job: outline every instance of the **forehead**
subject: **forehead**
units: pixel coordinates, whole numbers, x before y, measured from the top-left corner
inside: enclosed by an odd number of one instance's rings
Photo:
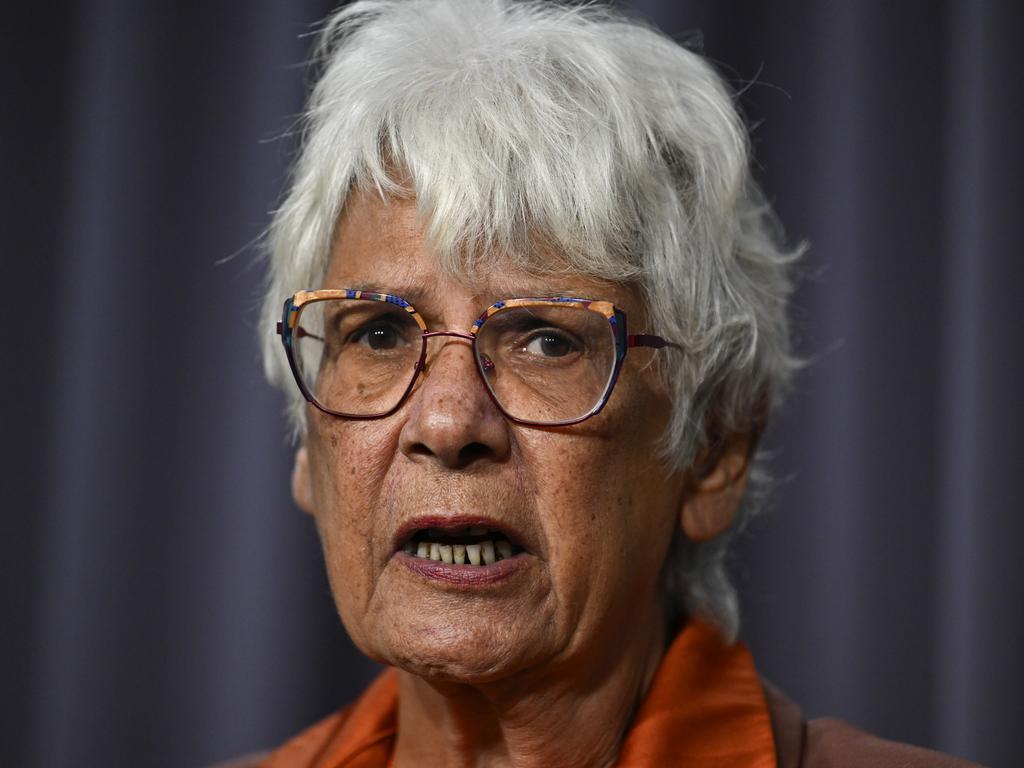
[[[643,305],[636,287],[630,284],[617,283],[568,269],[554,254],[546,262],[548,268],[524,269],[498,254],[486,254],[473,271],[458,268],[466,265],[462,259],[449,264],[434,252],[426,239],[414,198],[384,198],[373,192],[353,190],[338,221],[322,288],[350,288],[396,294],[407,299],[419,309],[427,309],[453,293],[474,298],[479,308],[502,298],[518,296],[574,296],[611,301],[634,317],[644,316]]]

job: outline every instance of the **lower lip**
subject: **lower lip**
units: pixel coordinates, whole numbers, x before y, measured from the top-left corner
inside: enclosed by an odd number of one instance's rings
[[[481,566],[471,565],[449,564],[415,556],[404,551],[399,551],[393,557],[401,564],[423,578],[461,586],[484,586],[507,580],[522,568],[526,560],[522,554],[498,561],[494,564]]]

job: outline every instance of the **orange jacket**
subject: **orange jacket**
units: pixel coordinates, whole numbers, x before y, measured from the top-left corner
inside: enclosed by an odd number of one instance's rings
[[[876,768],[914,768],[918,766],[966,768],[970,763],[930,751],[878,739],[835,720],[805,720],[796,705],[758,677],[749,651],[741,644],[726,645],[712,626],[696,621],[687,625],[672,642],[626,735],[616,764],[618,768],[651,768],[676,765],[691,768],[835,768],[869,766]],[[396,734],[397,680],[393,669],[379,676],[353,705],[326,718],[270,754],[225,764],[224,768],[391,768]]]

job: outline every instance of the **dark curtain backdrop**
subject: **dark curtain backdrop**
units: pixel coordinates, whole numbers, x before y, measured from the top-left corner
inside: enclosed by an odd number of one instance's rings
[[[348,642],[333,609],[314,529],[289,499],[290,450],[283,439],[282,401],[261,379],[255,336],[262,268],[252,251],[280,191],[293,144],[284,135],[301,103],[310,26],[330,9],[328,0],[181,3],[83,0],[65,3],[8,3],[2,16],[2,250],[5,299],[2,668],[2,766],[196,766],[276,743],[353,696],[375,672]],[[760,176],[794,239],[812,243],[794,310],[800,349],[811,362],[768,437],[781,483],[773,510],[745,536],[734,559],[745,605],[745,635],[763,672],[816,715],[832,713],[888,737],[928,745],[998,766],[1024,765],[1024,495],[1021,219],[1024,129],[1020,57],[1021,5],[1015,2],[685,2],[650,0],[629,5],[673,35],[701,43],[738,90],[753,131]]]

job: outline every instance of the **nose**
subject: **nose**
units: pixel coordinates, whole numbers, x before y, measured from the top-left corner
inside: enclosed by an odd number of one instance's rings
[[[511,445],[510,424],[491,399],[477,372],[469,337],[459,334],[431,333],[432,343],[440,347],[428,361],[415,390],[410,396],[408,417],[402,428],[398,446],[404,455],[418,461],[434,461],[447,469],[463,469],[488,462],[501,462],[508,458]]]

